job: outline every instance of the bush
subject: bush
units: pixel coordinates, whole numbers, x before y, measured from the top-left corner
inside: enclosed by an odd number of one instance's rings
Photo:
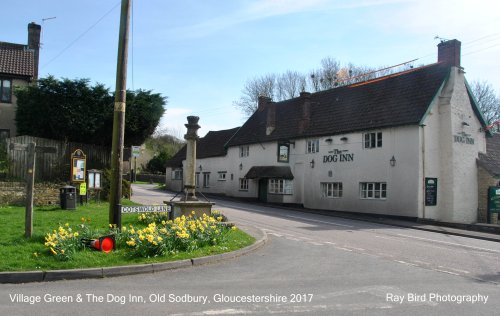
[[[105,169],[103,175],[102,193],[101,196],[102,199],[107,200],[109,199],[110,190],[111,170],[109,169]],[[130,181],[123,179],[122,180],[122,197],[126,198],[130,198],[132,194],[132,190]]]

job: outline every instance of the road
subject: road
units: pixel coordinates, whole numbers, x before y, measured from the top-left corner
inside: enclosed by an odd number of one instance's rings
[[[63,314],[86,315],[133,315],[141,313],[164,315],[368,315],[497,315],[500,307],[500,244],[493,242],[383,225],[372,223],[293,211],[266,206],[215,199],[215,209],[219,209],[237,224],[255,226],[267,232],[270,242],[255,252],[225,262],[159,273],[104,279],[65,281],[17,285],[0,285],[0,315],[50,315]],[[147,186],[135,187],[133,199],[144,204],[157,203],[169,199],[167,194],[157,191]],[[83,302],[64,303],[44,302],[44,295],[64,295],[75,301],[80,293]],[[33,304],[12,302],[12,295],[17,293],[30,297],[41,296],[42,302]]]

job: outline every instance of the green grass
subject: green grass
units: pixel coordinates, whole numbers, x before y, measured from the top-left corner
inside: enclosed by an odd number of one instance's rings
[[[201,248],[191,252],[161,257],[147,258],[130,258],[127,249],[119,249],[107,254],[89,249],[76,252],[72,259],[68,261],[59,261],[53,256],[49,254],[47,249],[44,245],[44,239],[46,234],[66,223],[73,227],[82,223],[81,218],[91,219],[90,226],[103,232],[108,231],[109,203],[91,203],[83,206],[78,206],[76,210],[62,210],[58,207],[43,207],[35,208],[33,219],[33,236],[30,240],[24,237],[24,220],[25,212],[24,207],[16,207],[12,206],[0,207],[0,246],[1,252],[0,271],[16,271],[47,270],[115,266],[144,263],[172,261],[221,253],[238,249],[253,243],[255,239],[240,230],[231,231],[228,236],[227,241],[220,245]],[[142,227],[137,220],[137,214],[122,214],[122,225],[127,226],[131,224],[135,227]],[[123,205],[133,205],[131,201],[124,201]]]

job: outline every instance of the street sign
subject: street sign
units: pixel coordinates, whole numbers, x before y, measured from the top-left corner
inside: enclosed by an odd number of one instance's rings
[[[121,213],[137,213],[156,212],[171,212],[171,206],[169,205],[142,205],[140,206],[122,206],[121,209]]]
[[[436,178],[425,178],[425,205],[428,206],[433,206],[437,205],[437,185],[438,179]]]
[[[87,193],[87,186],[85,182],[82,182],[80,185],[80,194],[81,196],[85,196]]]
[[[141,147],[139,146],[132,146],[132,157],[139,157],[141,152]]]

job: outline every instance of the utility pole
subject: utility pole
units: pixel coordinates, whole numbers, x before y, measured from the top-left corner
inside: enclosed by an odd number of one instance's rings
[[[131,0],[122,0],[121,5],[120,26],[117,65],[116,84],[113,125],[112,144],[111,188],[110,190],[109,223],[114,224],[121,229],[121,205],[122,187],[123,165],[123,156],[124,136],[125,124],[126,92],[127,63],[128,53],[128,35],[130,15],[130,4]]]

